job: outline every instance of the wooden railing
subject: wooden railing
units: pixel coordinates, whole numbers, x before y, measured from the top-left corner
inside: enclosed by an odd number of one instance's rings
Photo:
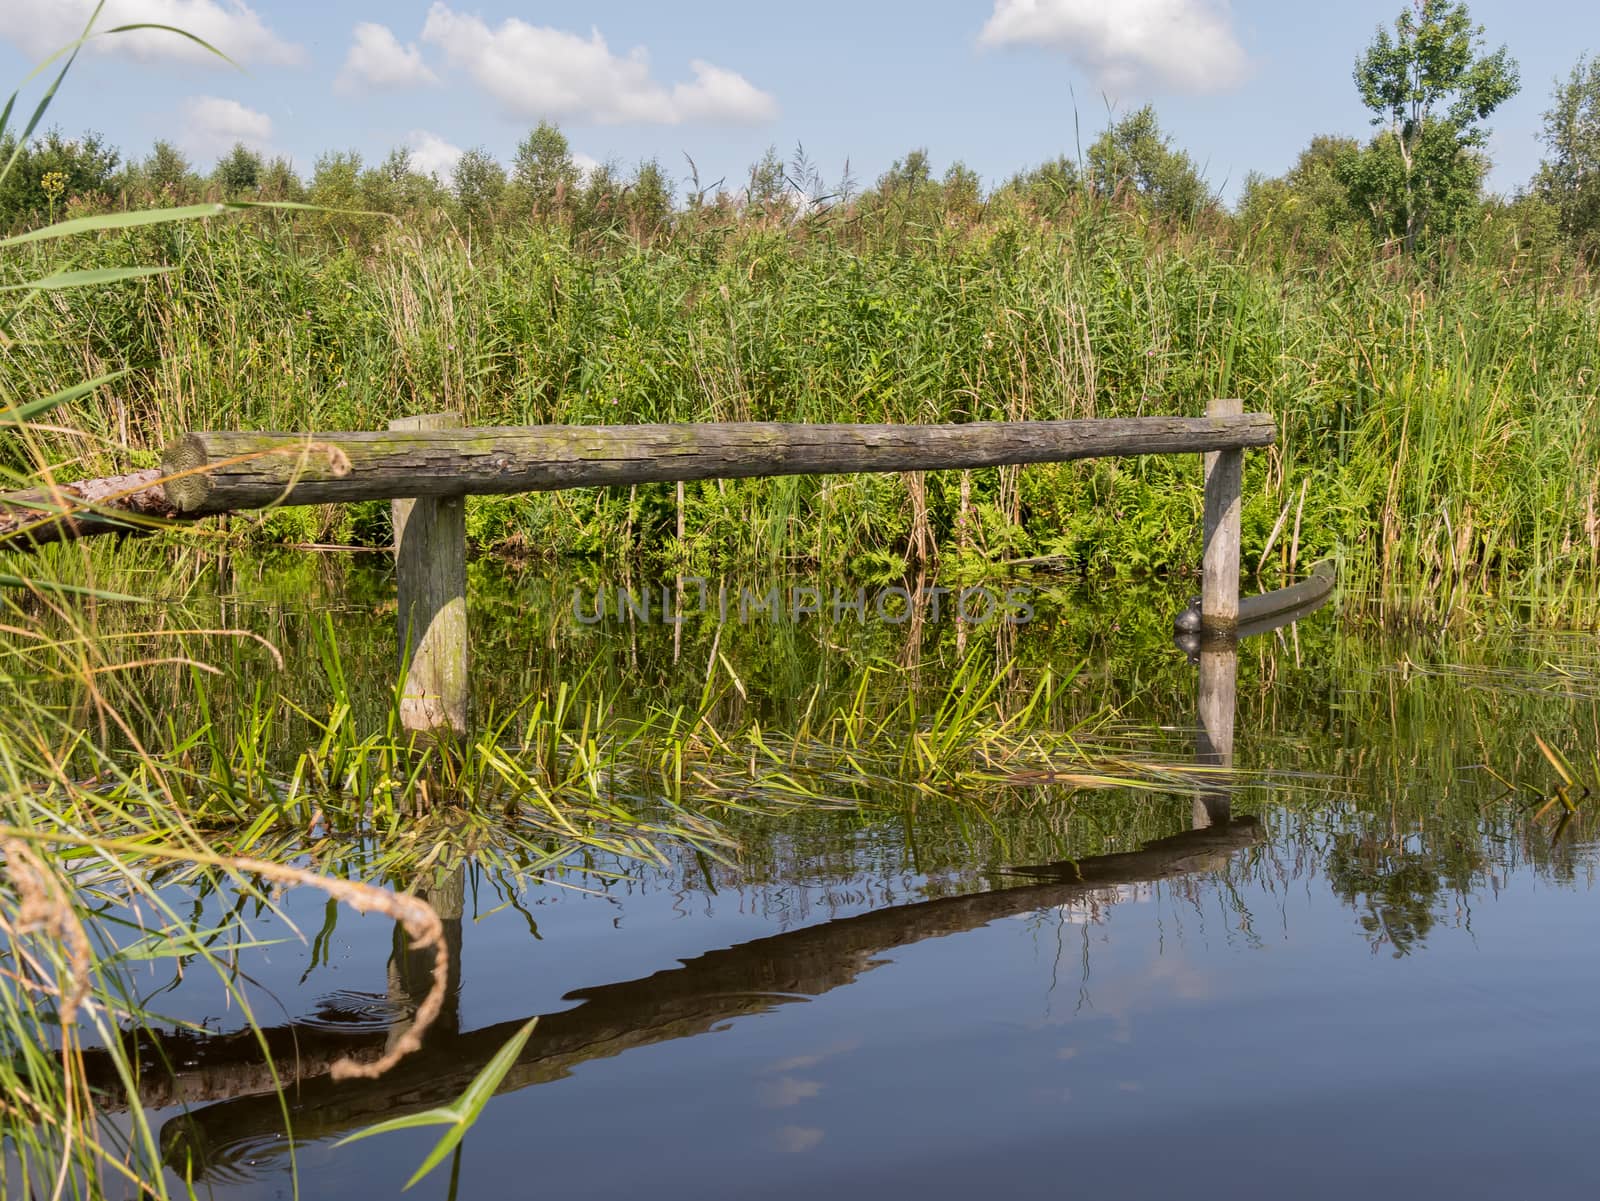
[[[463,428],[459,415],[441,414],[397,420],[386,431],[306,434],[212,431],[189,433],[167,448],[160,472],[0,496],[0,540],[40,542],[129,527],[130,520],[184,519],[280,504],[322,504],[387,499],[393,501],[401,657],[408,664],[400,711],[408,730],[466,732],[470,697],[465,587],[465,496],[689,480],[875,472],[915,472],[1195,452],[1205,456],[1201,624],[1207,634],[1227,636],[1238,624],[1240,509],[1244,449],[1272,445],[1276,426],[1268,414],[1245,414],[1239,400],[1216,400],[1203,418],[1164,417],[914,425],[744,423]]]

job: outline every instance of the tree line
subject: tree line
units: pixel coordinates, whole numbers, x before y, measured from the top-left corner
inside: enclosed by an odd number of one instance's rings
[[[976,173],[958,161],[938,176],[925,150],[912,150],[864,189],[848,171],[829,184],[800,148],[787,162],[771,149],[736,186],[702,184],[691,159],[684,179],[674,179],[657,159],[581,169],[562,130],[542,122],[521,141],[507,166],[479,147],[464,152],[446,177],[421,170],[405,148],[371,164],[354,151],[324,154],[304,179],[285,158],[269,159],[239,143],[204,173],[170,142],[160,140],[143,159],[126,160],[97,133],[71,139],[54,130],[25,146],[0,145],[0,155],[17,154],[17,166],[0,186],[0,228],[16,230],[71,213],[209,199],[304,201],[326,209],[325,223],[354,236],[375,235],[389,216],[440,215],[477,234],[526,220],[568,223],[575,231],[655,239],[701,217],[792,224],[842,214],[911,231],[980,221],[993,207],[1019,204],[1048,219],[1091,200],[1117,202],[1176,227],[1231,227],[1257,240],[1318,255],[1337,245],[1414,254],[1467,235],[1486,217],[1504,217],[1516,240],[1562,245],[1591,262],[1600,254],[1600,59],[1585,54],[1554,88],[1541,135],[1546,154],[1535,177],[1509,197],[1486,196],[1488,117],[1520,89],[1519,69],[1504,46],[1490,50],[1464,2],[1418,0],[1375,36],[1356,61],[1352,80],[1375,126],[1369,138],[1317,135],[1283,176],[1250,175],[1230,212],[1189,154],[1174,146],[1150,105],[1114,119],[1077,158],[1062,156],[1018,174],[986,193]]]

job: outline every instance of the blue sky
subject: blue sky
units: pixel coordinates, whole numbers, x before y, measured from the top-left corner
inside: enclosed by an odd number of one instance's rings
[[[788,158],[800,143],[831,183],[848,159],[857,181],[868,183],[911,147],[927,147],[938,170],[961,159],[989,182],[1092,140],[1108,114],[1153,101],[1165,128],[1230,197],[1249,170],[1281,173],[1314,133],[1366,134],[1369,125],[1351,84],[1351,66],[1379,23],[1391,23],[1404,0],[1303,4],[1266,0],[810,0],[777,4],[747,0],[108,0],[107,21],[163,20],[203,33],[245,66],[237,71],[160,34],[109,37],[82,60],[52,116],[69,134],[91,127],[138,156],[159,136],[176,141],[204,168],[236,140],[289,156],[304,173],[324,149],[354,149],[375,160],[396,145],[410,145],[421,162],[444,169],[461,148],[482,146],[504,161],[540,117],[558,121],[582,157],[630,164],[652,155],[681,180],[693,156],[703,181],[736,187],[769,145]],[[1600,50],[1600,20],[1578,0],[1477,0],[1470,6],[1491,47],[1506,43],[1522,68],[1523,92],[1493,117],[1491,188],[1507,193],[1528,179],[1540,159],[1537,135],[1555,77],[1565,78],[1581,53]],[[0,0],[0,78],[17,80],[80,25],[94,0]]]

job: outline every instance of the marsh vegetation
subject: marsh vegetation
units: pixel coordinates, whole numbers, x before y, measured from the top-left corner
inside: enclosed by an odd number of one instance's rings
[[[13,490],[146,468],[185,430],[383,430],[391,419],[445,408],[474,426],[709,421],[922,422],[1195,414],[1229,394],[1278,420],[1278,445],[1247,460],[1243,539],[1248,589],[1271,588],[1333,562],[1339,609],[1241,648],[1235,769],[1196,762],[1195,676],[1170,631],[1193,590],[1202,493],[1196,464],[1169,457],[918,475],[767,479],[473,498],[468,508],[477,723],[462,745],[424,743],[398,721],[388,505],[285,507],[128,539],[0,548],[0,1193],[81,1197],[293,1188],[312,1196],[389,1180],[396,1135],[334,1147],[396,1106],[491,1130],[453,1146],[451,1194],[525,1184],[528,1129],[549,1136],[547,1183],[579,1188],[612,1104],[635,1134],[707,1164],[728,1142],[683,1128],[680,1090],[700,1097],[750,1173],[819,1146],[828,1121],[754,1122],[836,1085],[866,1177],[910,1155],[893,1113],[945,1130],[926,1071],[973,1030],[991,1052],[950,1068],[978,1084],[1009,1063],[980,1153],[926,1187],[951,1187],[998,1145],[1048,1145],[1040,1101],[1067,1099],[1058,985],[1077,972],[1073,1016],[1090,1028],[1104,963],[1116,1028],[1079,1060],[1109,1139],[1149,1116],[1119,1109],[1147,1078],[1179,1098],[1189,1061],[1247,1116],[1273,1121],[1232,1078],[1254,1038],[1301,1047],[1280,1010],[1245,1030],[1195,982],[1237,974],[1329,1021],[1383,1009],[1348,982],[1384,963],[1428,1020],[1469,992],[1489,1010],[1526,1001],[1458,957],[1480,930],[1497,955],[1545,939],[1520,970],[1583,1051],[1592,973],[1566,956],[1593,884],[1600,763],[1600,447],[1592,125],[1600,76],[1586,59],[1554,96],[1545,169],[1512,201],[1481,196],[1483,118],[1516,84],[1514,63],[1481,47],[1459,4],[1416,7],[1472,70],[1428,94],[1392,93],[1421,48],[1406,16],[1358,62],[1358,85],[1382,124],[1372,142],[1319,137],[1282,179],[1253,178],[1230,212],[1147,109],[1117,117],[1087,148],[993,187],[913,151],[868,188],[769,153],[739,189],[681,188],[657,162],[580,173],[558,128],[533,130],[509,172],[474,152],[449,180],[330,153],[306,179],[239,146],[203,178],[168,144],[129,164],[100,138],[68,139],[33,119],[0,126],[0,465]],[[690,576],[723,591],[981,584],[1030,590],[1026,624],[915,610],[900,620],[744,620],[704,606],[681,620],[584,619],[573,595],[679,589]],[[1593,1171],[1540,1133],[1576,1104],[1546,1041],[1503,1033],[1494,1053],[1536,1064],[1511,1125],[1576,1181]],[[1331,1046],[1380,1047],[1415,1076],[1471,1059],[1485,1030],[1472,1007],[1400,1046],[1376,1023]],[[748,1054],[772,1060],[751,1106],[713,1038],[726,1027]],[[1473,1115],[1450,1090],[1427,1094],[1440,1146]],[[1240,822],[1195,834],[1196,799],[1221,794]],[[1043,1010],[1016,1010],[1033,958],[1049,947]],[[1195,1019],[1225,1033],[1214,1058],[1181,1050]],[[1532,890],[1542,898],[1521,930],[1490,902]],[[1372,1097],[1382,1063],[1321,1067]],[[1158,1050],[1125,1050],[1146,992]],[[1259,964],[1297,953],[1308,995]],[[1401,1119],[1376,1102],[1355,1125],[1375,1138]],[[1438,979],[1399,974],[1430,953],[1452,964]],[[921,1038],[882,1014],[920,1014],[935,1032]],[[891,1080],[892,1105],[860,1106]]]

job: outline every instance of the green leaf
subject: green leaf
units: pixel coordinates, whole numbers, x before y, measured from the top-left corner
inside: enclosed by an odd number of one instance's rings
[[[432,1125],[445,1125],[449,1127],[404,1186],[408,1190],[441,1163],[457,1146],[474,1123],[521,1053],[539,1020],[535,1018],[525,1023],[499,1050],[455,1101],[449,1105],[381,1122],[350,1135],[333,1145],[337,1147],[379,1134]]]
[[[226,203],[215,202],[193,205],[105,214],[67,220],[0,240],[0,247],[71,236],[79,233],[128,228],[170,222],[205,218],[220,215],[235,207]]]
[[[237,68],[243,70],[239,63],[219,49],[193,33],[178,27],[160,23],[140,22],[120,25],[103,31],[95,36],[106,36],[143,30],[152,30],[170,33],[190,41]]]
[[[0,587],[17,587],[40,591],[83,596],[110,601],[124,601],[144,604],[145,598],[40,579],[30,579],[0,572]]]
[[[451,1125],[403,1187],[409,1189],[424,1177],[455,1149],[467,1132],[470,1124],[458,1122]]]
[[[130,374],[132,368],[127,368],[105,374],[69,387],[45,397],[39,398],[22,405],[0,411],[0,428],[23,424],[61,404],[71,402],[96,390],[102,386]]]
[[[393,215],[369,210],[331,209],[321,206],[289,201],[246,201],[238,200],[104,214],[67,220],[0,240],[0,248],[36,241],[62,238],[82,233],[124,229],[156,224],[210,218],[227,213],[254,209],[316,212],[343,215],[379,216],[393,219]]]
[[[537,1024],[538,1018],[533,1018],[523,1025],[501,1048],[475,1078],[455,1104],[463,1110],[467,1126],[475,1121],[518,1057]]]
[[[168,267],[128,267],[124,268],[102,268],[64,271],[23,283],[0,286],[0,292],[10,292],[32,290],[56,291],[85,286],[104,284],[168,273],[174,268]]]
[[[380,1122],[349,1135],[335,1143],[335,1148],[376,1135],[431,1125],[456,1125],[458,1120],[453,1107],[440,1107],[413,1114],[405,1115]]]
[[[208,943],[228,934],[238,932],[238,926],[229,925],[207,930],[187,930],[167,932],[155,932],[126,946],[116,953],[115,958],[128,961],[143,961],[204,954],[208,948]],[[228,942],[221,949],[230,953],[242,950],[268,947],[291,941],[288,937],[272,939],[252,939]]]

